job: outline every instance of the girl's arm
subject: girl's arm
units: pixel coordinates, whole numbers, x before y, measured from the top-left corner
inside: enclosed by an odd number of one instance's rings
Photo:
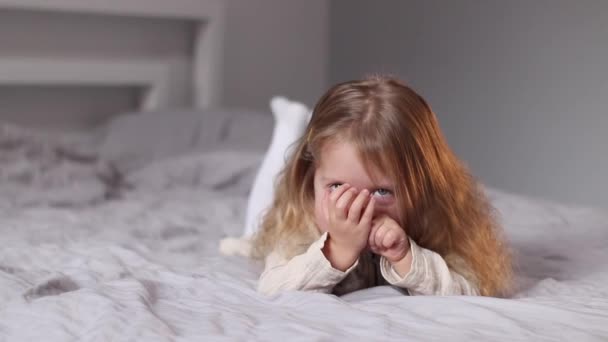
[[[407,256],[400,261],[392,264],[384,257],[381,258],[380,265],[381,272],[384,278],[392,285],[406,289],[410,295],[479,295],[477,285],[450,269],[443,258],[437,253],[419,246],[411,239],[409,239],[410,249]],[[398,270],[409,270],[404,274],[400,274]],[[407,265],[400,265],[401,262],[407,263]]]
[[[276,251],[268,255],[266,262],[265,269],[260,278],[258,284],[258,292],[268,295],[275,294],[282,291],[295,290],[330,293],[334,287],[341,281],[357,266],[358,262],[356,262],[344,272],[333,268],[330,263],[326,258],[322,250],[325,244],[328,234],[324,233],[321,237],[310,246],[306,252],[288,260],[284,258]]]

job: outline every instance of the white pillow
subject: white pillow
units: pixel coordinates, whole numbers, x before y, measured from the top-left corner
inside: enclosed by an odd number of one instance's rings
[[[245,225],[242,237],[237,238],[229,237],[221,240],[219,246],[220,252],[227,255],[236,255],[251,256],[251,238],[259,229],[261,221],[265,212],[273,203],[276,177],[284,167],[292,145],[304,132],[312,112],[304,105],[298,102],[290,101],[283,97],[273,97],[270,102],[274,118],[274,127],[271,141],[256,175],[248,200]]]
[[[283,97],[275,97],[271,99],[270,104],[275,121],[272,139],[258,171],[256,175],[247,206],[245,227],[243,237],[250,237],[256,233],[260,225],[261,220],[266,210],[273,203],[276,178],[284,167],[290,152],[289,148],[297,141],[303,133],[310,118],[311,112],[306,106],[298,102],[290,101]]]

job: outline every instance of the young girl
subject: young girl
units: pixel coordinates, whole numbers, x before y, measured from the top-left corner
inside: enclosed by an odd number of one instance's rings
[[[425,100],[407,86],[392,78],[373,77],[365,80],[342,83],[331,88],[317,103],[304,135],[297,142],[293,153],[279,177],[273,202],[263,219],[260,230],[253,238],[253,254],[266,259],[265,269],[259,280],[258,290],[266,295],[288,290],[300,290],[342,294],[378,285],[392,285],[404,289],[411,295],[470,295],[503,296],[509,293],[511,276],[510,258],[492,213],[492,209],[478,185],[447,145],[433,113]]]

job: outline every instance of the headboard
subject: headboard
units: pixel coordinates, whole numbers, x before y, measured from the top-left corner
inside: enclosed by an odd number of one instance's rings
[[[0,0],[0,9],[9,9],[42,12],[82,13],[110,16],[180,19],[196,22],[196,30],[193,44],[192,69],[193,74],[191,91],[195,108],[204,108],[217,105],[221,95],[224,18],[224,5],[222,0],[114,0],[94,1],[72,0]],[[140,109],[145,111],[163,108],[170,100],[171,93],[168,88],[168,65],[156,59],[115,60],[84,58],[66,58],[20,57],[0,57],[0,85],[82,86],[135,86],[143,90],[139,105]]]

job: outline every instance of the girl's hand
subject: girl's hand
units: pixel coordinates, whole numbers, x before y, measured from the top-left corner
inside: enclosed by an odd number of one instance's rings
[[[326,256],[334,268],[344,271],[351,267],[358,258],[362,250],[366,247],[371,227],[371,223],[374,210],[374,199],[370,195],[368,190],[359,191],[345,183],[330,193],[326,192],[323,199],[323,205],[325,209],[326,221],[328,224],[327,230],[329,236],[323,250]]]
[[[405,232],[397,222],[391,218],[385,215],[384,215],[374,219],[368,241],[371,251],[376,254],[383,256],[392,264],[398,263],[404,259],[408,253],[410,248],[409,241]]]

